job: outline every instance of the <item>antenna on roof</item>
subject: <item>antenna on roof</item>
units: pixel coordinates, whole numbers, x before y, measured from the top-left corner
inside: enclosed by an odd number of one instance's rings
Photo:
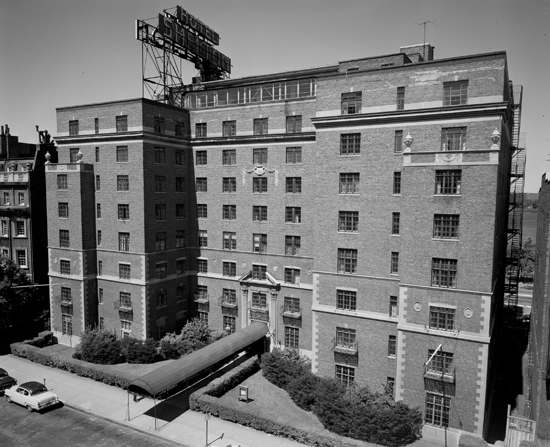
[[[412,22],[422,26],[423,26],[424,30],[423,41],[423,59],[426,60],[426,54],[425,56],[426,46],[425,48],[426,42],[426,25],[430,23],[437,26],[438,25],[434,22],[436,21],[428,21],[424,19],[424,21],[420,23]]]

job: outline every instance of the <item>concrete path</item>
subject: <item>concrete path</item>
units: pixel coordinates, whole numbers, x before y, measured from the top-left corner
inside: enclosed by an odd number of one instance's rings
[[[162,414],[169,413],[174,417],[157,418],[155,423],[155,402],[148,398],[135,403],[125,390],[75,375],[66,371],[48,367],[11,355],[0,356],[0,368],[4,369],[20,383],[31,381],[45,382],[47,387],[53,390],[67,406],[137,430],[148,434],[170,440],[175,444],[190,447],[204,447],[206,443],[206,423],[204,414],[175,407],[171,409],[165,406]],[[238,446],[245,447],[304,447],[304,444],[275,436],[220,419],[212,416],[208,422],[208,440],[212,447]],[[165,401],[167,405],[178,405],[170,401]],[[212,442],[223,434],[223,439]]]

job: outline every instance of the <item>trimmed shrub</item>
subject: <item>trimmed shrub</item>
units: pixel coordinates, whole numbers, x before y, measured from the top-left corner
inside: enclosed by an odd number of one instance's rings
[[[488,443],[480,437],[479,437],[469,434],[464,433],[460,436],[459,441],[459,447],[488,447]]]
[[[158,344],[154,339],[149,338],[144,341],[131,337],[127,337],[118,341],[120,344],[122,357],[127,362],[133,364],[147,364],[154,363],[162,358],[158,353]]]
[[[81,334],[81,341],[76,350],[74,357],[91,363],[100,364],[114,364],[123,362],[121,347],[116,338],[116,335],[110,331],[97,328],[89,328]]]
[[[286,390],[290,381],[299,377],[311,370],[308,359],[294,350],[282,350],[275,347],[272,352],[261,355],[261,362],[262,374],[268,381],[281,388]]]
[[[526,440],[522,440],[519,445],[519,447],[537,447],[537,443],[535,442],[530,441]]]
[[[232,389],[257,372],[260,368],[258,357],[252,357],[244,362],[240,365],[235,367],[220,377],[211,381],[204,389],[204,393],[214,397],[220,397]]]
[[[317,402],[317,395],[316,390],[319,384],[319,378],[310,371],[305,371],[302,375],[289,381],[286,390],[295,404],[299,407],[307,411],[311,411]]]
[[[172,333],[168,333],[160,340],[160,349],[162,356],[166,359],[175,359],[195,351],[209,344],[213,341],[212,330],[206,322],[202,321],[197,317],[186,324],[183,328],[180,334]]]
[[[41,348],[47,346],[53,345],[55,340],[54,339],[53,332],[49,331],[42,331],[38,336],[31,340],[27,340],[22,342],[22,343],[27,344]]]

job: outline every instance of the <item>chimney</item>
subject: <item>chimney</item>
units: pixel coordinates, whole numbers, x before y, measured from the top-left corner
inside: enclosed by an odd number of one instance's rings
[[[424,44],[419,44],[401,47],[400,48],[400,53],[406,54],[411,60],[413,62],[432,61],[433,59],[434,47],[427,43]]]

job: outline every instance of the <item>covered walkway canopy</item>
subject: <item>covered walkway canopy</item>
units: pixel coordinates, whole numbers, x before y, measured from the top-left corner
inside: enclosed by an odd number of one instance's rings
[[[175,387],[192,378],[211,367],[243,351],[256,342],[266,336],[268,329],[267,324],[260,322],[253,322],[252,324],[207,346],[146,374],[130,383],[128,390],[131,393],[154,398],[160,394]]]

